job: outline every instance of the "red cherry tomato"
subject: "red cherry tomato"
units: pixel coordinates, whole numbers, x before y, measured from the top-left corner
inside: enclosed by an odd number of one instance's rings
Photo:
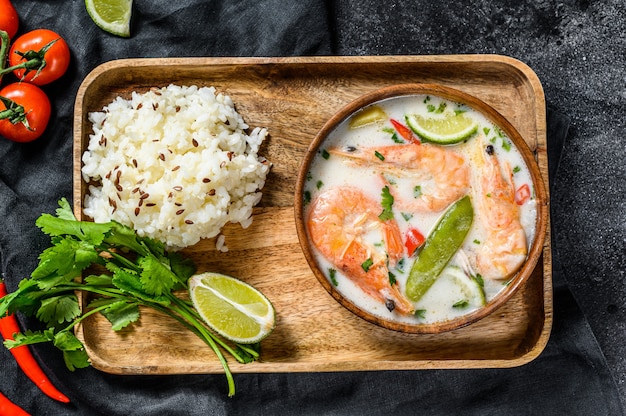
[[[415,252],[424,242],[425,238],[420,231],[414,228],[409,228],[406,234],[405,245],[407,249],[409,256],[412,256]]]
[[[47,29],[37,29],[19,36],[12,44],[9,54],[9,65],[12,67],[33,59],[43,60],[42,64],[33,68],[26,68],[15,69],[13,72],[20,80],[32,83],[36,85],[45,85],[60,78],[66,71],[69,65],[70,57],[70,50],[65,40],[56,33]]]
[[[38,87],[32,84],[22,83],[9,84],[0,91],[0,135],[10,140],[17,142],[30,142],[40,137],[46,128],[50,118],[51,110],[51,104],[46,94]]]
[[[19,18],[17,13],[15,9],[10,0],[0,0],[0,30],[6,31],[11,39],[15,36],[18,30],[19,26]]]

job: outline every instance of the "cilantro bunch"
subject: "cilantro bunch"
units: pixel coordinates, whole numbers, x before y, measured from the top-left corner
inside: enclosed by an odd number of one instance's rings
[[[187,289],[187,281],[196,271],[192,260],[183,258],[180,254],[166,251],[163,244],[153,239],[138,236],[133,229],[116,222],[100,223],[77,221],[67,200],[62,198],[55,215],[42,214],[35,223],[43,232],[51,237],[51,246],[40,253],[38,265],[29,278],[21,281],[16,291],[0,299],[0,316],[20,312],[35,317],[46,324],[46,329],[16,334],[13,341],[5,341],[5,347],[10,348],[49,341],[62,352],[66,366],[70,371],[90,365],[84,345],[74,334],[74,327],[89,316],[100,312],[110,323],[115,332],[140,320],[140,307],[148,307],[174,318],[212,348],[223,366],[227,378],[230,397],[235,393],[233,377],[223,352],[227,352],[241,364],[256,360],[259,355],[259,345],[229,344],[208,330],[190,301],[181,299],[174,292]],[[89,303],[81,310],[78,298],[80,292],[88,293]]]

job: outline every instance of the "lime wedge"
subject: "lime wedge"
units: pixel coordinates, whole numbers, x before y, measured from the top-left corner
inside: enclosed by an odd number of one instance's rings
[[[247,283],[232,277],[216,273],[208,272],[192,276],[189,280],[189,291],[192,302],[197,311],[208,326],[223,337],[232,341],[244,344],[257,343],[270,334],[275,325],[275,311],[270,301],[259,291]]]
[[[375,105],[361,110],[353,115],[349,122],[350,128],[354,129],[366,125],[376,122],[385,120],[387,116],[385,112],[381,107]]]
[[[451,278],[466,298],[470,306],[474,307],[478,307],[486,305],[486,297],[484,289],[477,279],[466,274],[460,267],[454,266],[448,266],[441,274],[442,277],[447,276]]]
[[[474,120],[461,113],[448,113],[442,117],[426,117],[411,114],[406,116],[406,122],[411,129],[425,141],[441,144],[454,144],[463,141],[475,133],[478,127],[478,123]]]
[[[122,37],[130,37],[130,23],[133,0],[85,0],[85,4],[87,12],[96,25],[105,31],[114,35]]]

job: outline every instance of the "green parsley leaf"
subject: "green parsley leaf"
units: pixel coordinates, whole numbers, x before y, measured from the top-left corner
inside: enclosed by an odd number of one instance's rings
[[[422,190],[420,185],[418,185],[414,187],[413,192],[413,197],[416,199],[421,197],[422,195]]]
[[[390,220],[394,218],[392,209],[394,201],[394,197],[391,194],[387,185],[382,190],[381,194],[382,198],[381,204],[383,208],[383,212],[379,215],[379,219],[382,221]]]
[[[74,239],[68,236],[56,240],[56,244],[44,250],[39,257],[40,261],[36,269],[32,272],[31,277],[35,279],[42,279],[49,276],[54,275],[59,278],[59,282],[62,281],[68,282],[79,276],[84,269],[98,260],[98,254],[95,250],[93,245],[87,242]]]
[[[171,303],[167,297],[163,296],[154,296],[145,291],[136,273],[127,269],[117,267],[113,272],[113,276],[112,281],[115,286],[123,292],[145,302],[152,302],[167,307]]]
[[[54,338],[54,329],[47,329],[42,331],[35,331],[27,330],[23,332],[20,332],[13,334],[13,340],[5,340],[3,343],[5,347],[9,349],[27,345],[30,345],[52,341]]]
[[[55,336],[53,344],[57,348],[63,352],[63,357],[67,368],[71,371],[75,371],[76,368],[84,368],[90,365],[88,356],[82,344],[74,334],[69,331],[60,331]]]
[[[469,301],[465,299],[462,299],[453,304],[453,307],[456,308],[464,308],[468,306],[469,305]]]
[[[37,318],[44,322],[51,324],[67,322],[71,322],[75,318],[81,314],[81,312],[76,295],[73,293],[62,295],[49,297],[41,300],[41,305],[37,313]]]
[[[396,132],[394,132],[391,137],[391,138],[394,143],[403,144],[405,143],[405,140],[401,138],[400,137]]]
[[[332,268],[329,268],[329,277],[331,281],[334,286],[338,286],[338,282],[336,279],[336,270]]]
[[[170,292],[178,280],[168,267],[152,256],[148,256],[137,259],[142,271],[140,275],[140,280],[146,293],[152,295],[159,296]]]
[[[396,277],[392,272],[388,272],[388,276],[390,285],[392,286],[397,283]]]
[[[367,273],[373,264],[373,260],[370,257],[361,264],[362,269]]]
[[[125,301],[116,301],[101,312],[112,325],[113,331],[118,331],[139,320],[140,316],[138,305],[135,303],[129,303]]]

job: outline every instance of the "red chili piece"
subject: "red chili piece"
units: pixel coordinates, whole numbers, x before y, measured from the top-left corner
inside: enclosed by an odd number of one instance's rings
[[[405,245],[407,249],[409,256],[412,256],[419,247],[425,242],[425,238],[420,231],[414,228],[410,228],[406,234],[406,238]]]
[[[54,399],[64,403],[69,403],[70,400],[54,386],[38,364],[27,345],[17,347],[9,350],[13,355],[21,369],[43,393]],[[19,326],[14,315],[8,315],[0,319],[0,333],[5,340],[13,340],[13,335],[20,332]],[[0,280],[0,299],[8,294],[7,293],[4,281]]]
[[[401,123],[394,119],[390,119],[390,121],[393,126],[403,139],[411,143],[416,144],[421,144],[420,140],[416,138],[412,131],[407,127]]]
[[[515,194],[515,201],[518,205],[522,205],[527,201],[530,199],[531,195],[530,189],[528,184],[524,184],[518,188]]]
[[[17,405],[10,401],[7,397],[0,393],[0,415],[15,416],[29,416],[31,415]]]

